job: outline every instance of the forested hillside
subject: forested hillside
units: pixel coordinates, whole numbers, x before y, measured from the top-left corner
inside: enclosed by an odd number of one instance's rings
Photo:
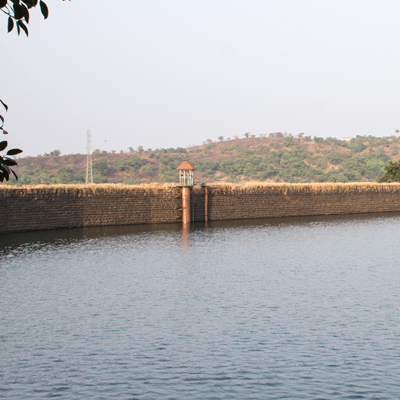
[[[136,150],[128,152],[112,153],[96,150],[93,154],[94,182],[99,183],[122,183],[131,184],[157,182],[176,182],[178,178],[176,168],[182,161],[187,160],[196,168],[195,179],[197,183],[223,181],[232,182],[247,181],[294,182],[341,182],[376,181],[383,173],[383,167],[390,160],[397,160],[399,152],[400,139],[394,136],[388,137],[358,136],[350,141],[345,141],[334,138],[305,137],[301,134],[297,137],[280,133],[275,133],[268,136],[228,140],[221,139],[217,142],[208,141],[204,145],[187,148],[144,150],[141,146]],[[57,150],[45,156],[18,158],[19,167],[16,171],[20,177],[18,184],[84,183],[86,172],[86,155],[61,155]]]

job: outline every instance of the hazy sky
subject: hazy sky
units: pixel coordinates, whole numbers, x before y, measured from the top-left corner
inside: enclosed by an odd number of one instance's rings
[[[44,22],[38,9],[32,11],[29,38],[6,32],[6,17],[0,17],[1,97],[10,107],[5,126],[10,144],[25,149],[24,155],[37,155],[59,148],[63,154],[85,152],[86,128],[92,127],[93,148],[118,151],[141,145],[146,148],[187,146],[220,136],[231,137],[249,132],[255,135],[279,131],[319,136],[391,135],[400,125],[400,2],[396,0],[273,0],[151,0],[114,2],[99,0],[47,0],[51,16]]]

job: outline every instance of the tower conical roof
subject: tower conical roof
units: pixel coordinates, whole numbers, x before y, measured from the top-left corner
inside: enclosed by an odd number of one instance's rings
[[[178,170],[195,170],[195,169],[188,161],[184,161],[177,169]]]

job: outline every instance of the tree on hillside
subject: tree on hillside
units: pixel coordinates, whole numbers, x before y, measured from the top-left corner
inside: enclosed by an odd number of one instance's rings
[[[400,159],[394,162],[390,161],[388,163],[384,168],[385,174],[378,179],[378,182],[381,183],[388,182],[386,183],[395,182],[400,182]]]
[[[28,37],[29,33],[27,26],[29,24],[30,16],[30,10],[35,7],[39,6],[44,19],[47,19],[49,13],[46,3],[41,0],[0,0],[0,11],[8,17],[7,24],[7,31],[10,32],[16,27],[18,35],[23,31]],[[23,151],[19,149],[9,149],[4,157],[0,155],[0,181],[3,182],[4,180],[8,181],[11,174],[18,180],[16,173],[12,170],[11,166],[16,166],[17,162],[7,156],[11,156],[19,154]],[[4,117],[0,114],[0,129],[4,135],[9,133],[3,129],[4,121]],[[2,141],[0,144],[0,152],[4,151],[8,145],[8,141]],[[0,102],[7,112],[8,107],[1,99]]]
[[[397,128],[395,131],[397,138],[400,132],[399,128],[398,130]]]
[[[292,141],[292,137],[288,136],[284,138],[284,146],[287,147],[291,146],[293,142]]]

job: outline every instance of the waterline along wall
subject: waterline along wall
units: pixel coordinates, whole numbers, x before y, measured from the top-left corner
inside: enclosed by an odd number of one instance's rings
[[[182,222],[182,188],[176,185],[64,185],[25,187],[0,186],[1,215],[0,222],[0,233],[6,233],[38,230],[96,226],[164,223]],[[277,217],[389,212],[400,211],[400,184],[351,183],[347,184],[250,184],[232,185],[228,184],[200,186],[194,186],[191,190],[191,221],[204,221],[207,212],[208,221],[219,220]]]

